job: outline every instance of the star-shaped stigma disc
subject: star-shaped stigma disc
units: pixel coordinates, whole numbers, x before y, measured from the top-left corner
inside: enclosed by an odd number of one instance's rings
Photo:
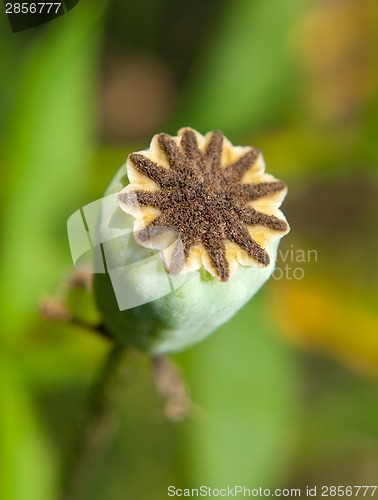
[[[218,130],[203,136],[191,128],[180,129],[178,138],[163,133],[154,137],[150,150],[128,155],[127,167],[130,184],[119,193],[118,198],[121,209],[137,218],[134,228],[137,242],[151,248],[160,248],[161,238],[170,233],[175,236],[175,242],[169,256],[168,268],[171,274],[176,275],[184,271],[192,271],[204,266],[213,276],[222,281],[228,281],[239,264],[267,267],[270,263],[268,248],[270,240],[282,236],[288,232],[288,225],[278,208],[286,194],[286,184],[264,173],[264,163],[260,152],[257,148],[233,146]]]

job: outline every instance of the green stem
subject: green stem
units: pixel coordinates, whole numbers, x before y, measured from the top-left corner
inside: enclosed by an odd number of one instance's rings
[[[69,463],[64,478],[64,499],[71,500],[83,498],[83,492],[90,479],[96,462],[105,450],[113,434],[114,424],[112,409],[116,394],[122,385],[120,380],[125,378],[123,372],[121,377],[121,370],[129,356],[125,356],[126,347],[115,344],[111,350],[101,373],[92,389],[83,417],[78,427]]]

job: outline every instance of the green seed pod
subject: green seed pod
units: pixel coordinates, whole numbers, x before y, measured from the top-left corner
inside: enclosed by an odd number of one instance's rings
[[[284,183],[265,173],[265,165],[260,151],[254,148],[234,146],[219,132],[210,132],[204,136],[189,128],[180,129],[177,138],[162,133],[154,137],[148,150],[129,155],[125,166],[118,171],[106,192],[98,222],[98,240],[103,242],[103,250],[108,272],[95,275],[94,290],[97,303],[107,327],[119,342],[136,346],[153,354],[180,351],[200,341],[229,319],[252,297],[271,275],[274,269],[280,238],[290,230],[279,207],[285,197],[287,189]]]

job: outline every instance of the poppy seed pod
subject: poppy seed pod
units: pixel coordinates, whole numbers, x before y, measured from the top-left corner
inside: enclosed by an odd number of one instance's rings
[[[265,165],[260,151],[255,148],[234,146],[218,131],[210,132],[203,136],[191,128],[183,128],[175,138],[165,134],[155,135],[148,150],[129,155],[125,166],[117,172],[106,193],[98,222],[98,228],[108,272],[96,275],[94,284],[95,296],[106,326],[119,342],[134,345],[153,354],[179,351],[201,340],[229,319],[251,298],[270,276],[274,269],[280,238],[289,231],[289,225],[279,208],[287,192],[286,184],[265,173]]]

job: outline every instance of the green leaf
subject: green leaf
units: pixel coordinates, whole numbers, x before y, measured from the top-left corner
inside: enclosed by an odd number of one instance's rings
[[[259,294],[231,321],[191,353],[189,372],[193,401],[199,405],[196,422],[190,425],[188,438],[189,458],[192,484],[206,484],[215,487],[232,484],[272,485],[272,481],[283,481],[295,444],[295,432],[297,421],[297,381],[298,375],[294,356],[273,332],[270,323],[272,312]]]
[[[287,107],[292,97],[293,85],[293,70],[290,60],[290,38],[292,27],[298,16],[301,2],[294,0],[278,3],[273,0],[236,1],[229,2],[216,32],[210,39],[208,47],[200,54],[201,58],[194,69],[192,81],[189,87],[185,108],[180,118],[183,125],[188,124],[203,131],[219,128],[226,133],[240,133],[244,128],[269,123],[269,120],[276,120],[283,108]]]
[[[1,459],[0,498],[12,500],[53,500],[56,489],[56,458],[38,423],[27,388],[23,379],[14,364],[6,356],[3,351],[0,362],[0,406],[2,410],[0,414],[0,455]]]
[[[98,39],[98,22],[103,3],[79,7],[53,23],[33,44],[26,57],[17,90],[17,102],[12,103],[12,120],[6,140],[7,148],[4,161],[6,168],[2,182],[7,184],[4,193],[3,241],[1,249],[1,271],[2,279],[0,290],[1,316],[3,325],[2,334],[8,336],[22,329],[31,319],[36,308],[39,295],[57,282],[63,265],[67,265],[69,254],[65,228],[67,219],[80,202],[79,195],[83,193],[88,175],[88,163],[92,149],[94,116],[93,79]]]

